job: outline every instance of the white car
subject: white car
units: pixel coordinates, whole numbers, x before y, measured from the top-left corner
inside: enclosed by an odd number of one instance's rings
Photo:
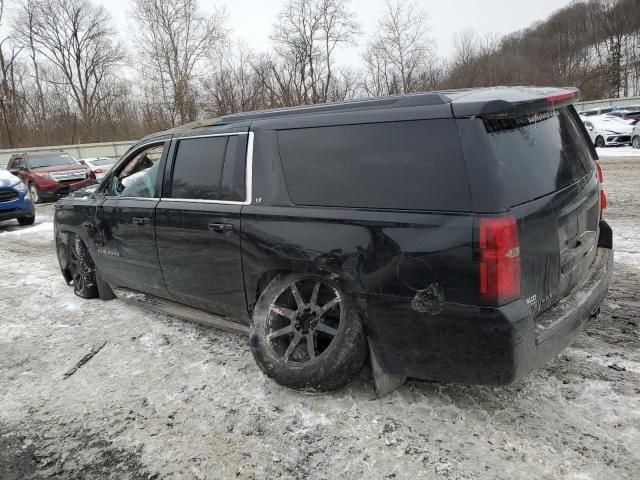
[[[596,147],[612,146],[627,145],[631,143],[631,135],[634,127],[631,125],[617,118],[613,117],[598,116],[594,117],[582,118],[584,124],[588,132],[591,139]]]
[[[80,160],[79,162],[87,165],[95,175],[96,179],[99,180],[103,178],[115,164],[116,160],[105,157],[97,157],[93,158],[85,158]]]
[[[632,146],[636,149],[640,149],[640,122],[638,122],[634,127],[634,129],[632,133]]]

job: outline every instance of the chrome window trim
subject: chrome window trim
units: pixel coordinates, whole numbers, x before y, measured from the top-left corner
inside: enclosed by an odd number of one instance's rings
[[[111,199],[118,200],[122,199],[131,200],[154,201],[158,201],[161,199],[157,197],[140,197],[122,196],[118,196],[104,195],[104,197],[105,201]]]
[[[252,136],[253,132],[226,132],[228,133],[206,134],[200,135],[196,135],[181,137],[173,137],[172,140],[177,141],[188,139],[202,138],[213,137],[225,136],[244,135],[248,135]]]
[[[247,150],[245,160],[245,201],[217,200],[178,198],[160,197],[161,201],[189,203],[204,203],[213,204],[236,205],[250,205],[252,197],[252,186],[253,158],[254,132],[230,132],[227,133],[200,135],[173,138],[171,142],[177,142],[181,140],[225,136],[248,135]]]

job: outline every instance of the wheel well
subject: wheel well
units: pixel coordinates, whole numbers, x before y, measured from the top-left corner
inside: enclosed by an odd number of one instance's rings
[[[293,270],[281,269],[271,270],[263,273],[258,280],[255,294],[255,298],[251,299],[253,300],[252,304],[249,308],[252,310],[259,298],[262,293],[269,283],[277,276],[284,273],[289,273]]]

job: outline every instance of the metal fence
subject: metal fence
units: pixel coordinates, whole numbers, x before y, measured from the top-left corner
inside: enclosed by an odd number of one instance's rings
[[[583,102],[576,103],[575,106],[579,113],[580,112],[594,108],[611,106],[618,107],[623,107],[626,105],[640,105],[640,96],[634,96],[636,97],[614,98],[606,99]]]
[[[64,145],[40,147],[26,148],[8,149],[0,150],[0,167],[5,167],[9,159],[13,154],[28,151],[63,150],[78,159],[93,157],[104,157],[116,159],[120,158],[136,141],[123,141],[121,142],[96,143],[69,145]]]

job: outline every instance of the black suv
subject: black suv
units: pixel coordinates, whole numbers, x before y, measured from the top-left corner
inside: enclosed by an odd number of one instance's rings
[[[193,318],[218,318],[221,326],[238,325],[250,332],[250,347],[260,368],[279,383],[296,388],[328,390],[347,383],[360,370],[369,350],[375,375],[498,385],[512,382],[559,354],[598,313],[612,274],[612,230],[602,218],[605,201],[595,150],[571,102],[578,97],[577,89],[495,88],[439,92],[231,115],[148,136],[131,148],[96,189],[57,203],[55,214],[57,252],[63,275],[81,297],[112,298],[116,288],[146,293],[159,305],[183,305]]]

